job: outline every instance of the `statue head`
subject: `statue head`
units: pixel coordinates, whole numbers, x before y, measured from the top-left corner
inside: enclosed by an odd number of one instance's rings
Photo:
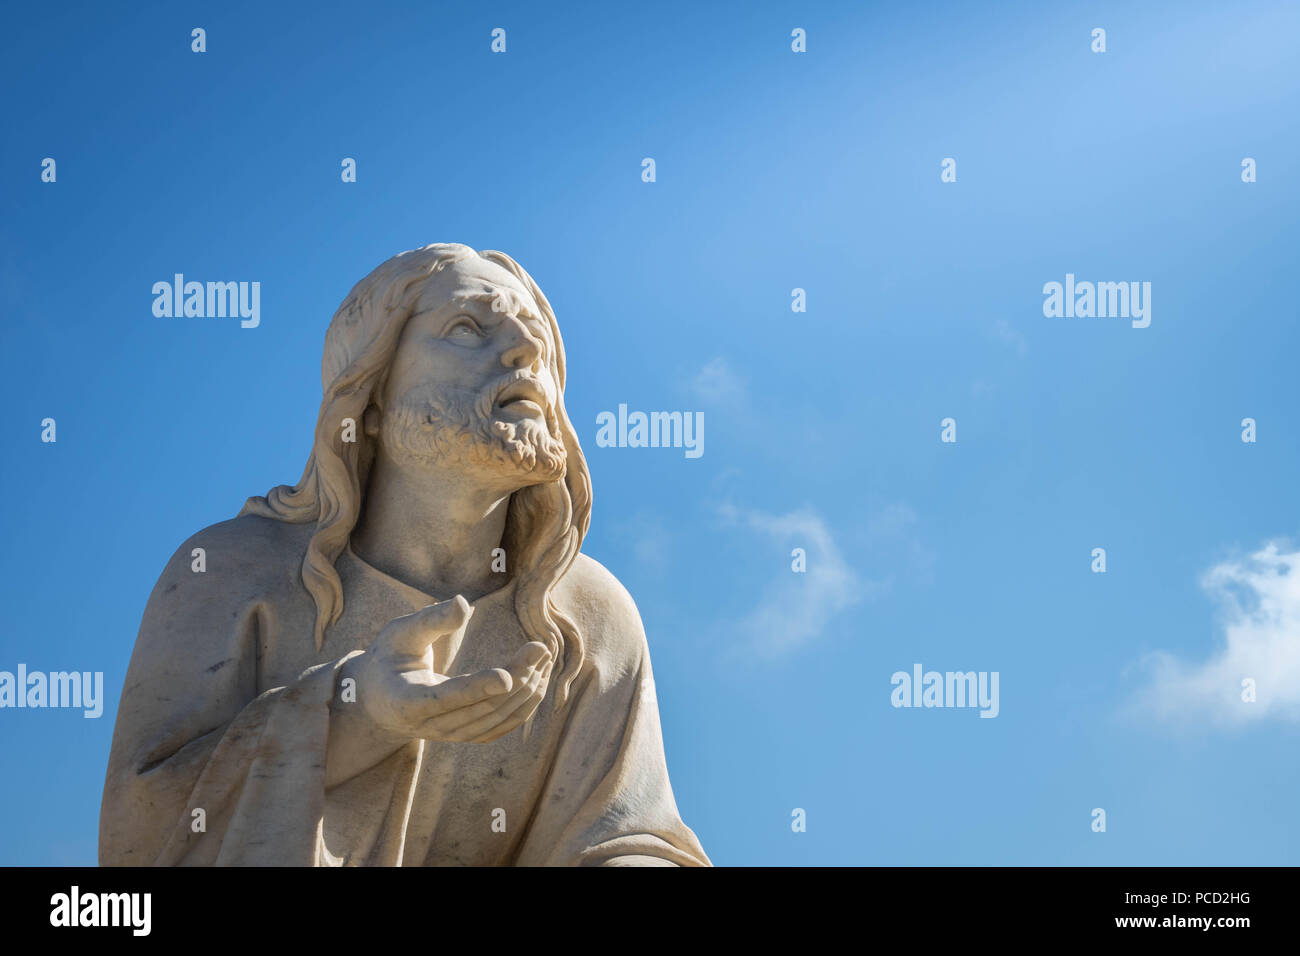
[[[583,661],[582,636],[551,600],[552,589],[577,556],[590,518],[591,486],[585,459],[564,406],[565,357],[557,320],[546,298],[526,271],[506,254],[454,244],[435,244],[394,256],[356,284],[334,316],[326,335],[322,367],[323,395],[311,454],[299,482],[249,499],[240,513],[316,525],[302,565],[302,581],[316,603],[315,642],[319,651],[326,631],[343,613],[343,593],[335,565],[362,513],[370,471],[379,453],[407,466],[459,471],[490,494],[510,495],[503,542],[515,579],[515,611],[528,638],[545,644],[563,665],[557,682],[561,702]]]

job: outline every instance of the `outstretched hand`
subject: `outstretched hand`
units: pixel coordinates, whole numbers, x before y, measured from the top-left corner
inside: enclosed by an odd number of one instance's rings
[[[504,666],[450,677],[433,671],[434,647],[440,642],[459,643],[474,610],[461,595],[390,621],[356,663],[357,701],[373,723],[387,732],[407,737],[452,742],[489,743],[519,726],[534,713],[545,693],[553,663],[551,652],[538,641],[523,645]]]

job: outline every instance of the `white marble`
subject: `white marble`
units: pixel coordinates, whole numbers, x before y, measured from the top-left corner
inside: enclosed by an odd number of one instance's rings
[[[678,813],[668,778],[646,638],[635,603],[611,573],[579,551],[590,518],[591,480],[564,405],[565,357],[554,313],[531,277],[508,256],[441,243],[395,256],[357,284],[329,324],[322,367],[324,393],[310,457],[300,482],[248,500],[238,517],[202,530],[178,548],[150,596],[123,691],[102,803],[100,861],[112,865],[709,865],[704,849]]]

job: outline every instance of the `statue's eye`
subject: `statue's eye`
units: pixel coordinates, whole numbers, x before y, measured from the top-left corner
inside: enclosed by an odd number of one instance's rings
[[[454,341],[466,343],[474,343],[483,338],[483,333],[479,325],[470,316],[459,316],[446,328],[445,337]]]

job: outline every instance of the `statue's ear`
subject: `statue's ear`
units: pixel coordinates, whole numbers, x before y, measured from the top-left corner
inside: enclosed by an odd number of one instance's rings
[[[373,404],[367,407],[363,417],[363,430],[366,435],[373,438],[379,434],[380,430],[381,413],[378,407]]]

